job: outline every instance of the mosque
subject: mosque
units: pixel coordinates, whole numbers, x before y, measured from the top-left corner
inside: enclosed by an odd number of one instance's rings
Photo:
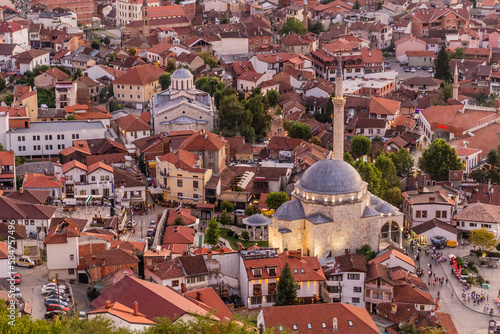
[[[353,166],[343,160],[344,126],[344,109],[343,84],[341,62],[339,58],[336,74],[336,82],[334,103],[333,130],[333,158],[320,160],[306,170],[301,179],[297,182],[291,195],[291,200],[283,204],[274,214],[272,223],[269,227],[269,245],[283,251],[301,249],[304,255],[322,258],[340,255],[350,252],[368,243],[373,250],[377,251],[384,245],[392,244],[401,247],[402,237],[403,215],[397,208],[370,193],[367,189],[367,185]]]

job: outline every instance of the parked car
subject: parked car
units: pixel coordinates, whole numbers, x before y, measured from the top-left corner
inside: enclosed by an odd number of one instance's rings
[[[66,289],[66,286],[63,284],[56,285],[58,284],[54,282],[52,282],[45,284],[42,288],[54,287],[54,288],[58,286],[60,287],[58,288],[62,288]]]
[[[87,319],[87,315],[86,312],[80,311],[78,317],[79,320],[85,320]]]
[[[19,288],[16,287],[13,293],[11,294],[14,296],[19,299],[20,298],[22,298],[22,293]]]
[[[42,294],[46,294],[50,292],[60,290],[58,291],[62,293],[66,292],[66,287],[64,286],[60,286],[58,290],[57,287],[53,286],[48,286],[46,287],[42,287],[41,292]]]
[[[149,228],[155,229],[157,228],[157,224],[156,221],[153,220],[151,221],[150,222]]]
[[[417,68],[417,70],[421,70],[421,66],[417,66],[416,70]]]
[[[68,307],[69,303],[65,302],[66,301],[59,300],[56,298],[48,298],[50,299],[46,299],[44,303],[45,307],[46,307],[51,304],[57,304],[64,305],[62,306]]]
[[[422,70],[426,71],[427,70],[427,66],[422,66]]]
[[[56,311],[58,310],[68,312],[69,310],[69,308],[64,306],[60,304],[49,304],[46,308],[46,310],[47,312],[52,311]]]
[[[16,266],[31,268],[35,267],[35,263],[30,259],[27,257],[19,257],[19,258],[12,260],[11,263]]]
[[[50,294],[52,295],[45,296],[45,300],[52,299],[56,299],[64,302],[69,304],[71,299],[66,296],[54,294]]]
[[[241,209],[238,209],[233,212],[238,216],[242,216],[245,215],[245,210]]]
[[[410,67],[405,67],[404,70],[406,72],[410,72]]]
[[[443,236],[435,236],[430,239],[433,245],[434,246],[439,249],[446,247],[447,239]]]
[[[137,225],[136,221],[128,221],[127,223],[127,227],[130,228],[132,228],[136,226]]]
[[[21,277],[19,273],[16,273],[12,274],[12,279],[14,284],[16,285],[21,283]]]
[[[429,66],[427,70],[428,70],[428,73],[433,73],[434,71],[433,67],[431,66]]]
[[[153,237],[155,233],[155,230],[153,229],[148,229],[147,232],[147,237]]]
[[[66,312],[61,310],[53,310],[55,311],[50,311],[45,313],[45,319],[52,319],[57,316],[61,316],[66,314]]]
[[[416,73],[416,71],[415,67],[411,67],[410,70],[411,73]]]

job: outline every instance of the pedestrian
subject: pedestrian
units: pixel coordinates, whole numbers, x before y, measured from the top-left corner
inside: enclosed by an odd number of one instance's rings
[[[440,296],[440,291],[438,289],[437,295],[439,299]]]
[[[446,282],[446,286],[448,283],[448,278],[446,278],[446,281],[445,279]]]
[[[490,317],[494,316],[493,315],[493,309],[494,308],[490,309],[489,316]]]
[[[432,265],[433,264],[429,263],[429,267],[432,271]]]

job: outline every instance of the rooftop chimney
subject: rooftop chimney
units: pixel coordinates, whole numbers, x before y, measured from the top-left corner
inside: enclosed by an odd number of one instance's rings
[[[110,300],[106,300],[105,303],[105,308],[111,308],[111,301]]]
[[[210,250],[208,250],[207,255],[207,259],[211,259],[212,257],[212,251]]]
[[[202,301],[201,296],[203,295],[198,291],[196,295],[196,299],[199,301]]]
[[[138,307],[138,303],[136,300],[134,303],[134,316],[138,316],[139,314]]]
[[[421,185],[419,185],[418,188],[418,193],[420,194],[424,192],[424,187]]]
[[[298,259],[301,259],[301,253],[302,253],[300,249],[299,250],[295,250],[287,252],[289,253],[289,257],[294,257]]]

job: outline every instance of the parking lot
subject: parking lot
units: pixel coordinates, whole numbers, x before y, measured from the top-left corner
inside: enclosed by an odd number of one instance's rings
[[[400,81],[404,80],[408,78],[419,76],[420,77],[433,77],[433,74],[428,72],[427,70],[416,70],[415,73],[407,72],[405,72],[405,66],[400,66],[400,63],[398,63],[395,57],[388,57],[390,58],[386,58],[386,61],[390,63],[391,68],[387,70],[392,70],[397,72],[398,74],[398,81]],[[399,84],[397,87],[399,88]]]
[[[43,285],[49,283],[47,266],[42,265],[34,268],[30,268],[16,267],[16,271],[21,275],[21,282],[18,287],[21,291],[23,299],[31,305],[32,311],[32,319],[44,319],[44,317],[46,310],[44,303],[44,297],[41,293],[41,289]],[[80,311],[90,311],[90,304],[87,297],[87,285],[81,284],[72,284],[71,287],[73,291],[74,301],[77,312]]]

